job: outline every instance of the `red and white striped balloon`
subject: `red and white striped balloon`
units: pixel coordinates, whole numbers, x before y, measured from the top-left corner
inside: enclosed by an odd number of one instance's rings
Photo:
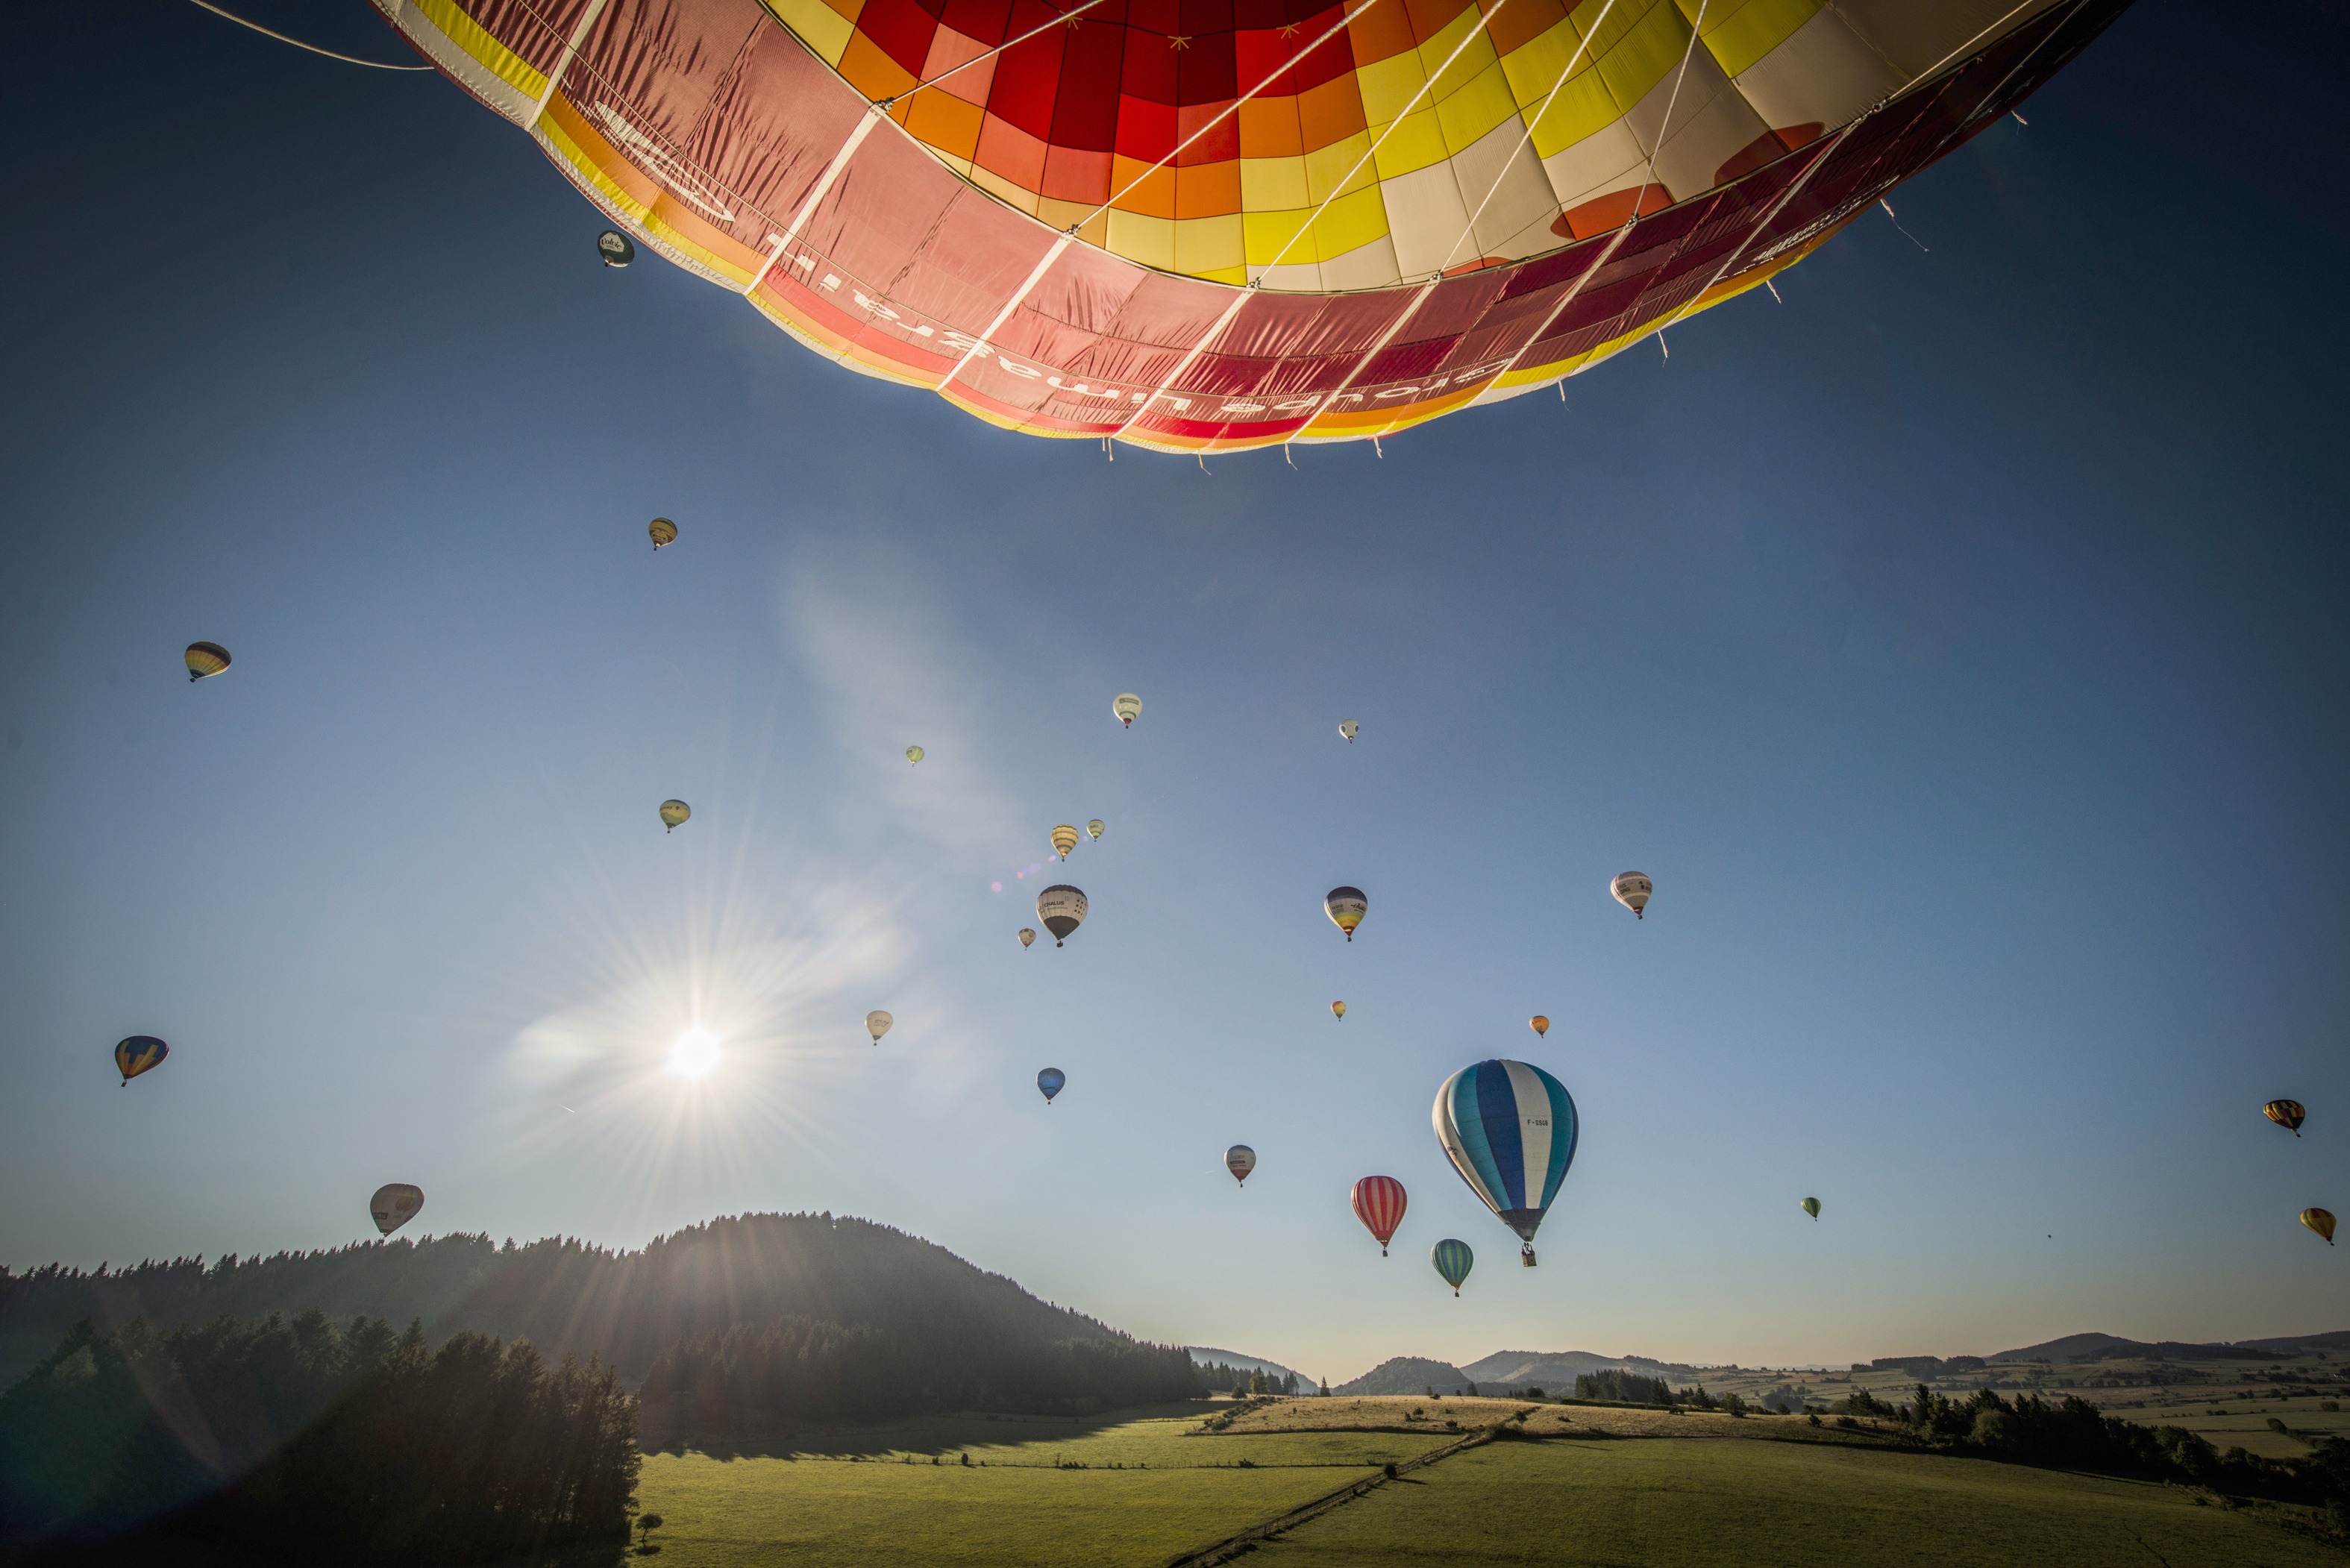
[[[1385,1257],[1388,1243],[1403,1218],[1407,1205],[1407,1194],[1401,1183],[1389,1176],[1368,1176],[1358,1180],[1351,1190],[1354,1211],[1378,1242]]]

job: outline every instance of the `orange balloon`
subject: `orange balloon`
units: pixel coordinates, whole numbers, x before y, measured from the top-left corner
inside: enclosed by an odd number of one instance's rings
[[[2300,1216],[2302,1223],[2325,1239],[2330,1246],[2334,1244],[2334,1236],[2335,1229],[2335,1217],[2327,1210],[2314,1207],[2303,1210]]]
[[[1544,1015],[1536,1014],[1530,1019],[1530,1025],[1539,1036],[1545,1036],[1550,1023],[1549,1019]]]

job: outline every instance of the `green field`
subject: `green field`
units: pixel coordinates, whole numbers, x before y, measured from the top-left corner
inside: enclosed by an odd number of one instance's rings
[[[1533,1563],[1649,1568],[1729,1562],[1749,1564],[2106,1563],[2189,1568],[2342,1567],[2344,1554],[2250,1512],[2207,1505],[2182,1489],[1824,1441],[1669,1437],[1502,1442],[1471,1449],[1406,1476],[1257,1549],[1265,1564]],[[1198,1407],[1182,1413],[1122,1413],[1098,1421],[961,1416],[864,1430],[785,1454],[649,1456],[640,1493],[645,1511],[661,1514],[664,1568],[848,1568],[852,1565],[1155,1565],[1280,1514],[1372,1469],[1443,1446],[1454,1433],[1276,1430],[1197,1437]]]

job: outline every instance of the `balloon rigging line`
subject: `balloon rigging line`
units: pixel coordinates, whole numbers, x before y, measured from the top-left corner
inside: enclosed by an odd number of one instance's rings
[[[342,54],[301,41],[240,16],[205,0],[191,0],[201,8],[276,40],[323,57],[364,67],[396,71],[430,71],[437,68],[431,65],[400,65],[364,59]]]
[[[585,41],[588,34],[608,4],[608,0],[591,0],[572,32],[564,52],[546,78],[546,85],[534,106],[533,112],[525,129],[535,130],[559,86],[562,78]]]
[[[1929,248],[1898,223],[1898,216],[1886,199],[1881,196],[1877,202],[1887,213],[1896,229],[1910,239],[1923,252],[1929,252]]]
[[[1669,135],[1671,117],[1700,38],[1703,21],[1711,0],[1701,0],[1699,15],[1691,25],[1690,35],[1654,145],[1648,151],[1647,176],[1634,202],[1632,221],[1637,222],[1640,207],[1646,201],[1649,185],[1657,183],[1656,161]],[[1669,199],[1672,194],[1669,188],[1661,187]]]
[[[1052,19],[931,78],[920,80],[911,87],[878,101],[885,109],[898,102],[962,70],[986,60],[1037,36],[1056,25],[1074,25],[1076,18],[1107,0],[1085,0],[1085,4],[1067,13],[1056,13]]]

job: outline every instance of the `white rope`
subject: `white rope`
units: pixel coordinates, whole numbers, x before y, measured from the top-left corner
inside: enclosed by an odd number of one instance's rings
[[[1064,233],[1057,237],[1018,291],[1008,300],[983,333],[976,337],[955,366],[938,385],[941,392],[959,377],[972,359],[988,349],[992,337],[1024,302],[1052,265],[1073,242],[1074,234]]]
[[[593,0],[580,17],[555,67],[547,76],[546,86],[535,105],[525,129],[534,128],[544,115],[564,76],[608,0]]]
[[[191,0],[201,8],[275,39],[317,55],[344,62],[376,68],[397,71],[430,71],[437,68],[430,65],[400,65],[359,58],[311,45],[276,31],[227,11],[207,0]]]
[[[1357,362],[1346,378],[1284,442],[1285,448],[1297,434],[1310,430],[1314,422],[1328,411],[1338,398],[1347,393],[1358,377],[1417,313],[1442,280],[1440,275],[1425,282],[1405,311],[1401,312]],[[1376,448],[1381,431],[1371,435]]]
[[[1151,393],[1108,440],[1122,437],[1130,427],[1149,411],[1159,398],[1166,395],[1176,381],[1219,337],[1236,317],[1251,296],[1252,290],[1240,288],[1214,326],[1194,344]]]

